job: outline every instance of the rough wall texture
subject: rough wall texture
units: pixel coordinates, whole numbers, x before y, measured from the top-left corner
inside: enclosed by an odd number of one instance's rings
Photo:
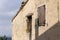
[[[12,28],[12,40],[29,40],[29,33],[26,32],[27,26],[27,21],[26,23],[27,17],[25,17],[31,13],[33,14],[32,17],[32,39],[31,40],[55,40],[60,40],[60,28],[59,30],[60,26],[60,21],[59,23],[60,19],[60,9],[59,11],[60,7],[59,8],[60,4],[60,0],[29,0],[25,7],[23,8],[13,21],[12,24],[13,25]],[[38,16],[36,15],[38,15],[37,8],[43,5],[44,5],[46,6],[46,22],[45,26],[38,26],[40,27],[36,26],[36,21]],[[59,2],[59,3],[58,4],[58,2]]]

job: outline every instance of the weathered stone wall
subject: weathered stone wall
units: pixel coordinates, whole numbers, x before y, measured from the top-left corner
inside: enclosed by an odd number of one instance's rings
[[[59,30],[60,26],[60,22],[58,22],[58,19],[60,21],[60,9],[59,11],[60,7],[59,8],[58,10],[58,5],[59,7],[60,5],[60,0],[31,0],[33,1],[29,0],[27,4],[25,6],[16,17],[13,21],[12,24],[13,25],[12,28],[12,40],[29,40],[29,33],[26,32],[27,26],[27,22],[26,21],[27,17],[26,16],[31,13],[33,14],[32,17],[32,40],[60,40],[60,31],[59,33],[60,29]],[[37,8],[43,5],[44,5],[46,6],[46,11],[45,9],[46,13],[46,22],[45,26],[41,26],[37,27],[36,25],[36,21],[38,16],[36,15],[38,15]],[[59,5],[58,4],[59,1]]]
[[[60,32],[59,31],[60,31],[59,27],[60,28],[60,22],[57,21],[60,21],[59,19],[60,15],[59,15],[60,13],[59,12],[58,6],[60,6],[58,5],[58,0],[47,0],[42,2],[40,1],[39,3],[37,3],[38,5],[37,6],[39,6],[39,4],[41,2],[41,4],[40,5],[42,4],[43,5],[43,3],[46,5],[46,25],[45,26],[41,26],[37,28],[35,30],[37,30],[38,31],[38,34],[37,33],[35,35],[39,35],[37,37],[35,36],[36,37],[36,40],[60,40]],[[38,30],[37,29],[38,29]]]
[[[59,22],[60,20],[60,0],[58,1],[59,3]]]
[[[27,28],[27,22],[26,21],[27,17],[26,16],[31,13],[33,13],[32,19],[33,17],[32,21],[33,21],[32,25],[34,28],[34,22],[35,16],[33,16],[37,14],[34,14],[35,8],[35,6],[33,0],[31,0],[33,1],[29,0],[27,4],[25,6],[16,17],[13,22],[12,25],[13,25],[12,30],[12,40],[29,40],[29,33],[26,32]]]

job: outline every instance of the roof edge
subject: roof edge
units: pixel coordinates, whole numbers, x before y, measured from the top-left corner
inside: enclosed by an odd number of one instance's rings
[[[12,19],[12,23],[15,18],[24,7],[25,6],[29,0],[26,1],[25,3],[23,1],[21,6],[18,12],[17,13]],[[24,3],[24,4],[23,4]]]

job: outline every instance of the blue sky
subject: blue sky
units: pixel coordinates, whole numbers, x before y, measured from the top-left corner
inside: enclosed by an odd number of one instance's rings
[[[21,4],[21,0],[0,0],[0,36],[6,35],[7,36],[12,36],[12,26],[11,21],[14,16],[19,9]],[[22,1],[23,1],[24,0],[22,0]]]

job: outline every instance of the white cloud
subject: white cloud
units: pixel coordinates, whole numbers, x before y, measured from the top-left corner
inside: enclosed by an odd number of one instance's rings
[[[9,35],[10,37],[12,32],[11,31],[11,26],[9,27],[3,27],[5,28],[1,27],[0,28],[0,36],[6,35],[7,37]],[[1,30],[2,30],[2,31],[1,32]]]
[[[21,1],[19,0],[0,0],[0,12],[6,12],[18,9],[20,7],[21,3]]]
[[[25,2],[26,1],[28,0],[21,0]]]
[[[19,0],[0,0],[0,36],[4,35],[5,33],[7,36],[11,36],[11,26],[12,28],[11,21],[12,17],[14,16],[19,9],[21,4],[21,1]]]
[[[2,36],[6,34],[7,36],[11,36],[11,32],[12,34],[11,29],[12,25],[11,27],[11,21],[12,17],[16,14],[17,10],[14,11],[6,12],[5,14],[1,13],[0,18],[0,35],[2,35]]]

